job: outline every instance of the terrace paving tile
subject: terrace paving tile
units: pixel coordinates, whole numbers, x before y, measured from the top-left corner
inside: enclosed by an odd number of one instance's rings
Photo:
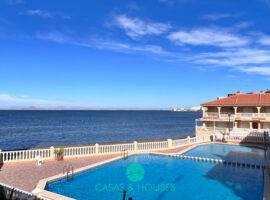
[[[39,180],[57,175],[63,173],[63,167],[66,165],[72,164],[74,170],[80,168],[109,159],[119,156],[119,154],[115,154],[113,155],[91,156],[78,158],[66,159],[62,161],[45,161],[41,166],[37,166],[36,161],[26,162],[7,163],[2,166],[0,173],[0,182],[4,183],[23,190],[30,192],[35,189],[39,181]]]

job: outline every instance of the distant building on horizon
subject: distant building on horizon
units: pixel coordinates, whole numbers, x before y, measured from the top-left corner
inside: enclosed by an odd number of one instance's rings
[[[237,133],[244,134],[248,134],[251,132],[260,132],[270,129],[270,89],[265,92],[262,91],[258,92],[242,93],[239,91],[233,94],[230,94],[226,97],[220,97],[216,100],[211,101],[201,104],[202,108],[202,118],[196,120],[196,135],[210,134],[217,133],[229,134],[231,135]]]
[[[188,109],[184,108],[173,108],[172,111],[174,112],[178,112],[193,111],[200,111],[201,109],[201,107],[199,106],[195,107],[192,107]]]

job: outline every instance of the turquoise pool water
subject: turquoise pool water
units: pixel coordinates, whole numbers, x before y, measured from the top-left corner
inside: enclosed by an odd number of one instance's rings
[[[266,160],[266,151],[264,148],[238,145],[226,144],[213,143],[211,144],[200,145],[190,150],[183,154],[183,155],[194,156],[210,158],[221,159],[231,161],[240,161],[248,163],[265,164]]]
[[[238,166],[228,166],[220,164],[190,160],[185,160],[163,156],[146,154],[144,155],[137,155],[131,156],[126,160],[119,160],[75,175],[73,180],[62,179],[48,183],[45,190],[47,190],[67,196],[80,200],[93,199],[123,200],[123,189],[127,189],[127,198],[131,197],[135,200],[205,200],[215,200],[219,199],[226,200],[247,199],[245,200],[263,199],[263,173],[262,169],[242,167]],[[138,169],[134,163],[140,166]],[[132,170],[129,169],[135,166]]]

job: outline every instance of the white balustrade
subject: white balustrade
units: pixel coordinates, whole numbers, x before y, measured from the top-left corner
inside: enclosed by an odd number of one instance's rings
[[[191,143],[196,143],[197,141],[197,137],[194,137],[190,138],[190,143],[193,144]]]
[[[188,143],[187,140],[188,139],[178,139],[176,140],[172,140],[172,146],[175,147],[186,145]]]
[[[236,135],[227,137],[226,140],[233,141],[237,141],[252,142],[263,143],[264,141],[264,136],[260,134],[251,134],[246,136],[240,135]],[[266,137],[266,141],[268,142],[270,141],[269,137]]]
[[[100,154],[113,153],[117,153],[125,151],[134,151],[134,144],[132,143],[128,144],[120,144],[104,145],[99,145],[98,153]]]
[[[144,151],[145,150],[152,150],[167,149],[168,147],[168,142],[166,141],[161,141],[157,142],[145,142],[136,144],[139,146],[137,146],[138,150]]]
[[[210,117],[218,117],[218,113],[216,112],[205,112],[205,116]]]
[[[50,149],[39,149],[35,150],[34,149],[32,150],[11,151],[4,151],[1,153],[2,159],[3,162],[20,161],[32,160],[36,160],[37,156],[39,156],[44,159],[49,159],[50,157]]]
[[[64,157],[81,156],[83,156],[95,154],[95,146],[84,146],[80,147],[70,147],[64,148]]]
[[[205,136],[191,137],[190,139],[184,138],[186,139],[180,139],[161,141],[137,142],[130,143],[124,144],[115,144],[97,145],[99,144],[88,146],[64,147],[64,157],[76,157],[102,154],[119,153],[125,151],[131,152],[157,150],[161,150],[183,146],[190,144],[197,143],[205,141],[210,141],[210,136]],[[35,149],[16,151],[0,151],[1,160],[3,163],[21,161],[32,161],[36,160],[38,156],[43,159],[52,159],[56,156],[54,150],[59,150],[59,148],[50,147],[52,148],[40,149]]]

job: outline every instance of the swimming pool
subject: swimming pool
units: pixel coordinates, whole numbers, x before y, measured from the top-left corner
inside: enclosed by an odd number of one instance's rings
[[[76,174],[73,180],[68,181],[65,179],[61,179],[47,183],[46,190],[57,193],[80,200],[93,199],[102,199],[119,200],[123,199],[123,189],[127,189],[127,198],[131,197],[135,200],[169,200],[176,199],[186,200],[190,199],[201,200],[207,199],[211,200],[215,199],[228,199],[232,200],[245,199],[250,200],[263,198],[264,185],[263,180],[263,173],[262,169],[248,167],[232,166],[228,166],[221,164],[207,162],[203,162],[191,160],[184,160],[170,157],[147,154],[129,156],[128,160],[120,160]]]
[[[247,163],[258,164],[265,164],[266,160],[266,151],[265,149],[261,147],[251,146],[238,145],[228,144],[216,143],[212,143],[210,144],[199,145],[184,153],[183,155],[191,156],[204,157],[209,158],[220,159],[230,161],[238,161]]]

